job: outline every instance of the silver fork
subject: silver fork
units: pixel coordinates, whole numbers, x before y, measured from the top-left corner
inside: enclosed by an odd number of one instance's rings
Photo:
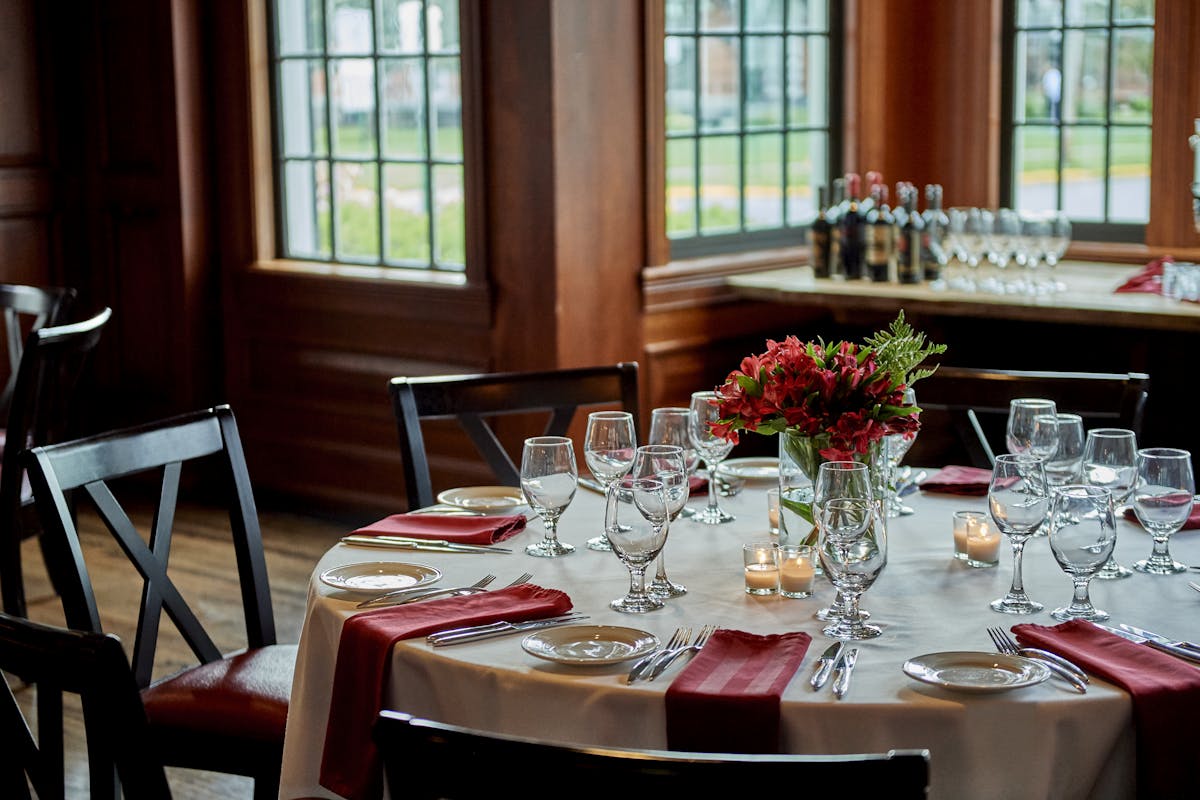
[[[1200,584],[1194,583],[1196,582],[1189,581],[1188,584],[1194,591],[1200,592]]]
[[[493,574],[487,574],[474,583],[467,586],[444,589],[439,589],[427,587],[416,587],[390,591],[361,602],[357,604],[356,608],[367,608],[384,602],[397,603],[420,597],[422,598],[435,593],[450,593],[460,591],[467,591],[482,590],[495,580],[497,576]]]
[[[693,654],[703,648],[716,629],[716,625],[709,625],[701,628],[694,642],[686,646],[678,648],[657,662],[651,670],[647,680],[652,681],[661,674],[676,660],[684,654]]]
[[[1086,693],[1086,685],[1090,682],[1090,678],[1084,670],[1061,656],[1041,649],[1021,647],[1000,627],[990,627],[987,631],[998,651],[1002,653],[1032,658],[1047,666],[1052,673],[1072,684],[1081,693]]]
[[[414,603],[436,597],[449,596],[458,596],[486,592],[485,587],[461,587],[435,591],[400,600],[397,605]],[[511,583],[501,588],[510,588],[525,583],[532,577],[532,573],[524,573]]]
[[[684,646],[690,637],[690,628],[679,627],[674,632],[666,644],[662,647],[638,660],[631,669],[627,678],[627,684],[631,684],[640,677],[649,669],[658,658],[679,647]]]

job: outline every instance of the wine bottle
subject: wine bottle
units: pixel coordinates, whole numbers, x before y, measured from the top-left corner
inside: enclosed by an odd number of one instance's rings
[[[847,194],[845,209],[838,221],[840,232],[842,273],[847,280],[857,280],[863,277],[864,224],[859,208],[859,199],[860,177],[855,173],[848,173],[845,182]]]
[[[885,282],[893,279],[895,268],[895,254],[894,245],[895,221],[887,204],[887,186],[877,183],[871,187],[871,207],[866,214],[867,231],[866,236],[866,264],[868,275],[873,282]]]
[[[946,266],[945,240],[949,223],[948,217],[942,209],[942,186],[938,184],[930,184],[925,186],[926,208],[923,217],[925,232],[922,249],[922,263],[924,279],[928,281],[940,281],[942,267]]]
[[[828,278],[830,274],[830,250],[831,240],[830,231],[831,225],[827,218],[826,207],[829,193],[824,185],[818,188],[818,202],[817,213],[809,231],[810,257],[815,278]]]
[[[924,233],[924,223],[922,217],[916,212],[916,188],[906,184],[902,189],[903,193],[900,204],[904,210],[902,221],[897,218],[895,245],[897,265],[897,277],[901,284],[915,284],[921,282],[923,275],[921,259],[922,240]]]
[[[830,225],[830,244],[828,264],[830,278],[843,276],[842,257],[842,232],[839,222],[842,211],[841,206],[845,196],[845,179],[836,177],[833,182],[833,186],[829,208],[826,213],[826,218]]]

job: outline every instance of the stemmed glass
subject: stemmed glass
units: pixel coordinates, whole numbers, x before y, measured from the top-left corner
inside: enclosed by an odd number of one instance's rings
[[[1181,528],[1190,516],[1194,502],[1195,487],[1190,451],[1172,448],[1148,448],[1137,451],[1137,479],[1133,494],[1133,505],[1137,518],[1154,539],[1150,558],[1135,562],[1133,569],[1149,574],[1164,575],[1187,571],[1187,565],[1174,561],[1168,552],[1169,537]]]
[[[594,478],[604,487],[607,505],[606,518],[616,520],[617,485],[629,471],[633,463],[636,441],[633,414],[617,411],[602,411],[589,413],[585,435],[585,461]],[[611,547],[605,534],[587,540],[587,548],[600,551],[610,551]]]
[[[719,396],[713,390],[693,393],[690,405],[689,436],[692,444],[705,464],[709,473],[708,490],[708,506],[694,515],[693,520],[707,524],[719,524],[731,522],[736,518],[719,506],[716,489],[716,473],[719,465],[729,454],[733,447],[733,443],[713,433],[710,426],[719,420]]]
[[[1010,408],[1006,429],[1006,445],[1010,454],[1029,454],[1047,459],[1054,455],[1058,444],[1058,423],[1055,402],[1038,398],[1018,398],[1010,401]]]
[[[1067,213],[1063,211],[1051,211],[1048,215],[1051,230],[1043,249],[1043,256],[1049,271],[1049,279],[1052,291],[1059,292],[1066,291],[1067,287],[1063,282],[1054,278],[1054,268],[1065,253],[1070,243],[1072,232],[1072,227]]]
[[[871,482],[868,464],[852,461],[821,462],[813,489],[812,511],[813,521],[818,527],[819,539],[821,506],[829,499],[844,496],[858,497],[871,494]],[[835,621],[847,612],[848,600],[839,588],[831,605],[815,612],[815,618],[826,621]],[[870,617],[869,612],[859,610],[859,616],[864,620]]]
[[[544,436],[525,439],[521,467],[521,487],[528,504],[542,520],[546,531],[542,541],[527,546],[526,554],[539,557],[557,557],[571,553],[576,548],[557,539],[557,525],[560,517],[574,497],[577,486],[578,472],[572,441],[568,437]]]
[[[886,505],[886,517],[893,518],[914,514],[914,510],[901,502],[897,491],[896,476],[900,464],[915,440],[917,434],[915,431],[907,434],[893,434],[884,438],[883,444],[888,472],[887,480],[888,494]],[[902,404],[906,406],[916,406],[916,401],[914,389],[908,388],[904,390]]]
[[[637,448],[631,472],[633,479],[655,477],[663,484],[663,490],[668,510],[667,530],[685,506],[690,492],[682,448],[674,445],[664,445],[654,444]],[[651,594],[663,600],[687,594],[687,587],[672,582],[666,575],[664,550],[659,550],[656,575],[650,587]]]
[[[613,550],[630,572],[630,588],[625,597],[611,602],[610,607],[619,612],[642,613],[662,608],[663,601],[651,595],[645,587],[645,572],[648,565],[662,549],[666,540],[669,514],[663,482],[656,478],[634,478],[629,485],[632,499],[642,518],[623,530],[616,527],[614,517],[606,516],[605,527]]]
[[[989,258],[999,270],[999,277],[993,287],[994,292],[1003,293],[1019,290],[1018,281],[1010,281],[1004,277],[1009,263],[1013,257],[1016,244],[1020,234],[1020,224],[1016,213],[1011,209],[998,209],[995,214],[992,233],[989,239]]]
[[[1089,597],[1089,585],[1092,578],[1113,552],[1116,540],[1115,516],[1111,492],[1105,488],[1083,485],[1069,485],[1054,490],[1050,508],[1049,545],[1061,568],[1073,578],[1074,592],[1070,605],[1054,610],[1050,615],[1061,621],[1076,619],[1102,621],[1109,618],[1109,614],[1094,607]]]
[[[1137,475],[1136,464],[1137,447],[1135,434],[1132,430],[1115,428],[1099,428],[1087,432],[1083,456],[1083,482],[1089,485],[1104,487],[1110,490],[1117,513],[1121,513],[1133,490]],[[1107,580],[1127,578],[1133,574],[1132,570],[1118,563],[1111,555],[1107,562],[1095,576],[1100,579]]]
[[[814,503],[820,532],[818,553],[826,573],[838,591],[844,605],[822,632],[833,638],[855,640],[873,638],[883,633],[879,626],[865,623],[866,616],[859,609],[859,596],[872,585],[886,564],[887,556],[886,529],[882,519],[880,506],[872,495],[869,476],[864,480],[844,469],[841,475],[826,483],[825,491],[830,492]],[[816,491],[820,495],[823,487],[819,486]]]
[[[652,410],[648,439],[648,444],[662,444],[675,445],[683,449],[684,467],[689,480],[694,474],[699,462],[699,456],[690,439],[689,432],[690,409],[681,407],[663,407]],[[693,517],[697,512],[685,505],[679,515],[687,518]]]
[[[1050,501],[1043,458],[1029,454],[1003,454],[997,457],[988,494],[990,514],[999,529],[1010,538],[1014,560],[1014,570],[1011,588],[1005,597],[993,601],[990,605],[994,611],[1012,614],[1031,614],[1042,610],[1044,605],[1030,600],[1024,590],[1022,579],[1022,557],[1025,543],[1045,522]]]
[[[1057,446],[1055,452],[1046,461],[1047,480],[1051,486],[1060,486],[1080,481],[1084,444],[1084,436],[1082,418],[1076,414],[1058,413],[1057,418]]]

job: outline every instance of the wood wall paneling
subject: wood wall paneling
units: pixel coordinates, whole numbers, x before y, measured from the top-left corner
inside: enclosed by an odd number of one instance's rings
[[[1152,100],[1154,123],[1151,133],[1151,174],[1150,221],[1146,230],[1146,244],[1159,247],[1200,247],[1200,236],[1194,227],[1190,186],[1194,179],[1194,154],[1188,145],[1188,138],[1194,130],[1194,119],[1200,118],[1200,4],[1175,0],[1158,0],[1156,7],[1155,53]]]

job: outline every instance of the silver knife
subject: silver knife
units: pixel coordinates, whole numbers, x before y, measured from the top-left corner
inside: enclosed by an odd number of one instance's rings
[[[828,647],[820,657],[810,681],[811,686],[815,690],[822,688],[827,681],[833,669],[834,665],[840,658],[844,648],[844,643],[839,641]]]
[[[520,623],[507,623],[502,627],[479,631],[440,636],[432,633],[426,640],[435,647],[447,646],[476,641],[523,632],[558,626],[590,618],[585,615],[572,615],[566,617]]]
[[[356,535],[351,534],[340,538],[341,542],[353,545],[446,552],[497,553],[512,553],[511,549],[499,547],[453,542],[445,540],[428,540],[394,536],[378,536]]]
[[[848,692],[852,671],[856,663],[858,648],[853,648],[846,651],[839,660],[834,670],[832,691],[839,700]]]
[[[1122,623],[1118,626],[1124,630],[1158,643],[1193,651],[1200,655],[1200,645],[1184,640],[1174,640],[1157,633],[1132,625]]]
[[[1093,622],[1093,625],[1113,634],[1134,642],[1148,646],[1193,663],[1200,663],[1200,653],[1158,642],[1128,631]]]

